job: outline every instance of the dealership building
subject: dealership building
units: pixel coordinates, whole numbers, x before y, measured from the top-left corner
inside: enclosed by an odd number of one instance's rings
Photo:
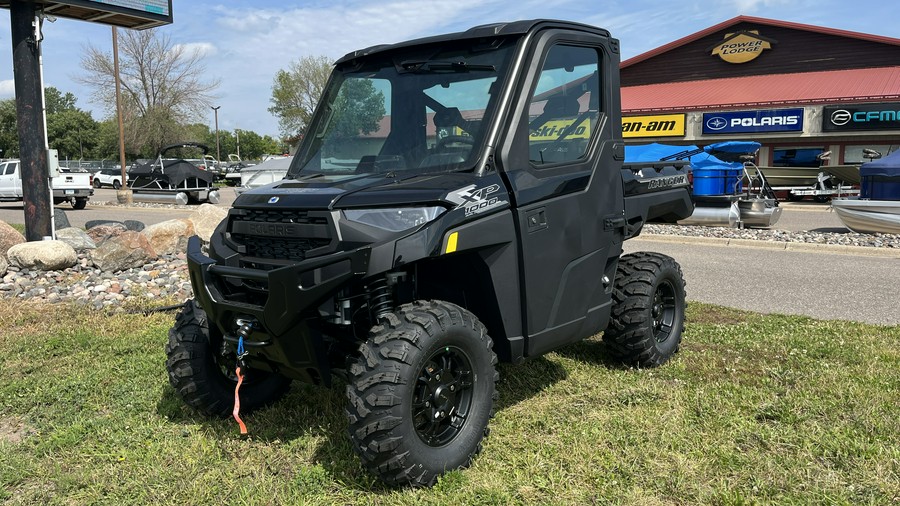
[[[863,163],[863,149],[875,150],[885,155],[900,148],[900,39],[754,17],[740,16],[621,62],[623,134],[630,145],[651,142],[702,146],[726,140],[753,140],[762,144],[757,161],[758,165],[792,166],[819,166],[815,155],[830,150],[829,165]]]

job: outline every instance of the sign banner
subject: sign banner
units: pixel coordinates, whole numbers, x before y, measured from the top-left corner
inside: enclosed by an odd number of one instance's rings
[[[723,134],[773,132],[791,132],[803,130],[804,108],[794,108],[792,109],[742,111],[707,113],[703,113],[703,134]]]
[[[882,104],[867,104],[847,106],[827,106],[823,108],[823,131],[883,130],[900,130],[900,103],[884,103]]]
[[[671,137],[676,136],[683,137],[685,134],[685,114],[670,114],[668,115],[638,116],[626,117],[622,117],[622,129],[624,138],[657,137]]]
[[[530,138],[533,141],[551,141],[556,140],[563,134],[566,129],[577,120],[573,117],[572,119],[552,120],[545,123],[542,126],[531,131]],[[565,137],[567,139],[590,139],[590,119],[585,119],[579,123],[575,130]]]

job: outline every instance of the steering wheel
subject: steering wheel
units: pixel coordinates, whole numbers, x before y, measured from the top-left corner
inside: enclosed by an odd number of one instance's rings
[[[449,144],[464,144],[471,148],[474,144],[474,138],[470,136],[456,135],[449,135],[442,138],[437,141],[435,148],[436,151],[440,151],[445,149]]]

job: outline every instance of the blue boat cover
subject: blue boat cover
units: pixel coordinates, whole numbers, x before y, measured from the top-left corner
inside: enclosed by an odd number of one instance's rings
[[[900,177],[900,150],[898,150],[880,159],[865,163],[860,166],[860,177],[878,176]],[[626,157],[627,159],[627,150]]]
[[[658,161],[664,158],[683,153],[684,155],[677,158],[689,160],[693,168],[708,169],[716,168],[723,169],[735,169],[743,167],[742,163],[736,159],[737,155],[753,153],[760,149],[761,143],[750,141],[728,141],[708,145],[701,149],[694,145],[680,146],[655,143],[643,145],[628,145],[625,149],[625,156],[626,162],[643,162]],[[734,158],[734,161],[726,161],[719,158]]]

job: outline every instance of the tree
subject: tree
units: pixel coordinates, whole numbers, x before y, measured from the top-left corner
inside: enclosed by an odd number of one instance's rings
[[[64,111],[76,109],[77,98],[70,92],[64,94],[58,89],[52,86],[46,86],[44,92],[45,109],[48,116],[54,114]]]
[[[56,149],[61,160],[80,159],[90,158],[93,150],[97,143],[97,137],[98,127],[96,122],[88,112],[77,109],[70,109],[47,115],[47,135],[50,148]]]
[[[215,98],[212,94],[219,84],[219,79],[207,79],[201,52],[189,51],[183,46],[172,44],[170,38],[155,29],[141,31],[123,30],[119,39],[119,56],[123,113],[126,124],[126,151],[153,157],[162,146],[183,141],[182,136],[186,134],[183,126],[206,113]],[[115,88],[113,56],[89,44],[81,64],[86,73],[77,79],[93,89],[93,100],[104,107],[111,115],[115,110]]]
[[[84,111],[76,107],[77,100],[73,94],[69,92],[64,93],[51,85],[44,89],[47,125],[47,135],[49,147],[56,149],[61,160],[80,159],[91,156],[91,152],[97,144],[97,137],[98,125],[89,112]]]
[[[304,134],[314,111],[322,95],[332,68],[331,60],[325,56],[308,56],[291,63],[288,70],[280,70],[275,74],[271,100],[272,106],[268,108],[269,112],[278,117],[281,133],[286,137],[294,137]]]
[[[17,126],[16,106],[14,98],[13,99],[0,100],[0,158],[11,158],[18,157],[19,150]]]

